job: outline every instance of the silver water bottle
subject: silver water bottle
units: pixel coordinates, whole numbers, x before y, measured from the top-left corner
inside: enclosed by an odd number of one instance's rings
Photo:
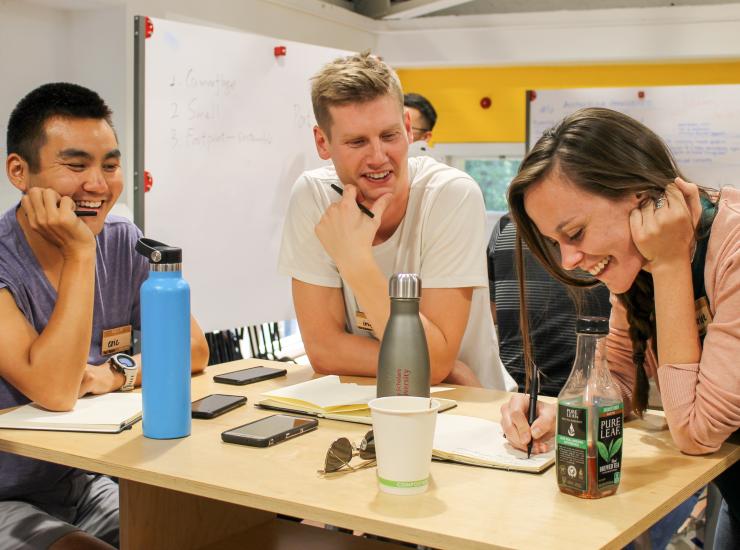
[[[428,349],[425,333],[419,314],[421,290],[421,279],[418,274],[408,273],[396,273],[389,280],[389,292],[391,304],[391,313],[385,329],[380,349],[377,377],[377,397],[404,395],[424,397],[430,397],[430,365]]]

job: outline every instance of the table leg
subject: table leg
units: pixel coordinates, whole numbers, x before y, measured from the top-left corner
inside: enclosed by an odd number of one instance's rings
[[[120,479],[120,541],[122,550],[156,549],[161,550],[194,550],[269,521],[275,518],[276,514],[136,482]]]

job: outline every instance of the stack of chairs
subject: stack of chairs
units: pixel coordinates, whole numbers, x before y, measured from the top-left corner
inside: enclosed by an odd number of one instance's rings
[[[272,322],[235,329],[224,330],[207,333],[206,337],[210,351],[209,366],[244,358],[242,351],[242,342],[246,333],[250,348],[251,357],[259,359],[282,361],[291,361],[290,357],[286,358],[279,354],[282,350],[281,338],[278,323]]]
[[[243,359],[243,355],[241,351],[241,340],[243,337],[244,329],[235,329],[233,330],[225,330],[210,332],[205,334],[209,349],[209,360],[208,365],[213,365],[236,360]]]

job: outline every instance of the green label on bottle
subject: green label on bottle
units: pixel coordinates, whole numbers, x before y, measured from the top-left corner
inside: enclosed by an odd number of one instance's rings
[[[559,402],[558,407],[557,432],[557,447],[556,456],[558,485],[579,491],[586,491],[588,487],[587,452],[588,444],[587,440],[588,412],[587,408],[567,405]]]
[[[598,430],[596,435],[597,459],[597,485],[599,489],[618,484],[620,480],[623,434],[623,404],[598,409]]]

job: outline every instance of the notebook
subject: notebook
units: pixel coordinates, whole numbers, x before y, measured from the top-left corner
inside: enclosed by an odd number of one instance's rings
[[[321,418],[367,424],[372,424],[371,415],[368,402],[376,397],[376,385],[361,385],[354,383],[342,383],[337,375],[329,375],[305,382],[285,387],[265,393],[257,406],[261,408],[309,415]],[[454,400],[435,397],[440,403],[440,412],[458,406]],[[433,387],[432,394],[452,390],[455,388]]]
[[[528,459],[525,452],[513,448],[503,436],[503,430],[500,423],[481,418],[458,415],[442,415],[437,418],[432,456],[438,459],[486,467],[539,473],[545,470],[555,462],[555,454],[554,450],[541,454],[534,454]]]
[[[33,403],[4,411],[0,411],[0,428],[63,431],[98,432],[117,433],[129,427],[140,419],[142,414],[141,393],[110,393],[106,394],[80,398],[72,411],[64,412],[55,412],[46,410]]]

